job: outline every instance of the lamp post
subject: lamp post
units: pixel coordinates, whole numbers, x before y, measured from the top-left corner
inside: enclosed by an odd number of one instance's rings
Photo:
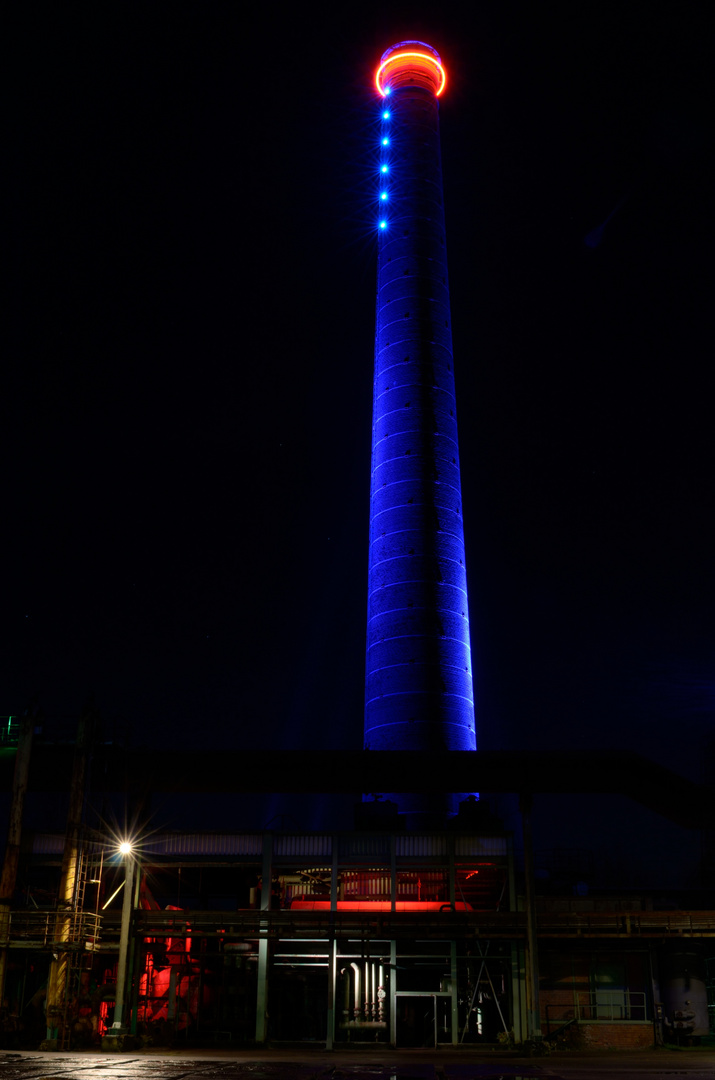
[[[124,887],[116,986],[116,994],[114,1020],[110,1034],[115,1035],[126,1034],[126,1029],[123,1024],[123,1016],[126,993],[128,945],[133,902],[133,890],[136,861],[132,853],[132,844],[126,840],[119,846],[119,853],[124,857],[126,869]]]

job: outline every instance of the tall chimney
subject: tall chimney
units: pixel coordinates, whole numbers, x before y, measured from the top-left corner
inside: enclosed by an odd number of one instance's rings
[[[378,258],[370,515],[366,683],[364,747],[370,750],[476,750],[462,506],[439,135],[439,99],[447,80],[438,52],[422,42],[405,41],[384,52],[375,78],[380,101],[378,169]],[[456,811],[463,794],[408,795],[386,793],[413,827],[434,827]]]

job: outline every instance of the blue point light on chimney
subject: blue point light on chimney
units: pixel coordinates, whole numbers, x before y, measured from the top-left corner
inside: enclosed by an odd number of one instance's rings
[[[465,557],[440,152],[438,99],[447,78],[436,50],[420,42],[404,42],[383,53],[375,82],[381,95],[391,92],[390,126],[400,163],[389,186],[390,229],[379,229],[370,519],[366,683],[364,745],[369,750],[476,750]],[[463,795],[410,795],[385,793],[414,824],[454,813]]]

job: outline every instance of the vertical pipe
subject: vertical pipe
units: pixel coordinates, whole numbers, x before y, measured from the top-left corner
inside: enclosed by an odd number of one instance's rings
[[[336,912],[337,908],[339,884],[339,867],[338,863],[339,855],[339,840],[338,836],[334,834],[332,838],[331,890],[330,897],[330,908],[332,912]]]
[[[520,801],[521,806],[524,849],[525,898],[526,906],[527,938],[526,973],[527,1007],[527,1029],[529,1038],[538,1040],[542,1038],[540,1015],[538,951],[535,903],[535,891],[531,815],[533,799],[532,794],[522,794]]]
[[[256,1006],[256,1030],[255,1035],[256,1041],[260,1046],[267,1041],[267,1005],[268,983],[268,921],[261,923],[259,930],[258,953],[257,993]],[[272,846],[273,840],[272,833],[266,831],[263,835],[261,911],[269,911],[271,905],[272,883]]]
[[[85,707],[79,719],[70,785],[70,794],[58,900],[58,910],[54,940],[56,955],[50,965],[47,994],[47,1038],[52,1039],[61,1023],[68,992],[69,963],[70,957],[65,945],[69,942],[73,932],[73,924],[78,914],[76,900],[81,852],[80,840],[90,751],[97,717],[97,709],[91,700]]]
[[[27,709],[20,721],[18,743],[15,760],[10,817],[0,885],[0,1006],[4,999],[5,982],[10,933],[10,916],[13,896],[16,884],[20,850],[23,811],[28,782],[33,733],[36,720],[35,711]]]
[[[524,981],[522,977],[519,943],[513,940],[510,944],[511,992],[511,1029],[516,1043],[523,1042],[522,992]],[[515,875],[514,868],[514,851],[513,838],[510,834],[507,839],[509,912],[516,912],[518,907]]]
[[[452,1033],[451,1040],[452,1045],[458,1045],[459,1041],[459,1030],[458,997],[457,987],[458,979],[457,956],[457,943],[453,939],[450,943],[450,955],[451,1009],[451,1029]]]
[[[351,962],[350,966],[353,971],[353,1018],[357,1024],[361,1018],[360,971],[359,967],[355,962]]]
[[[390,994],[389,1001],[389,1021],[390,1025],[389,1036],[389,1043],[394,1048],[396,1044],[396,1000],[397,978],[396,970],[397,964],[396,940],[392,939],[390,943],[390,966],[389,973]]]
[[[508,835],[507,840],[508,880],[509,911],[513,912],[517,911],[517,901],[516,884],[514,868],[514,848],[512,835]]]
[[[343,1020],[345,1024],[348,1024],[351,1018],[351,981],[349,969],[345,968],[340,972],[344,975],[343,986]]]
[[[332,1050],[334,1045],[335,1025],[335,1001],[336,979],[337,951],[337,943],[335,937],[331,936],[329,944],[328,992],[327,1013],[326,1050]]]
[[[522,993],[525,982],[521,961],[521,950],[517,941],[511,941],[510,946],[511,976],[511,1026],[516,1044],[524,1041],[524,1034]]]

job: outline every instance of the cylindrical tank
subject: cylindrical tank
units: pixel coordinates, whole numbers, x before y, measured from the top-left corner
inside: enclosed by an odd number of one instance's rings
[[[663,1004],[664,1037],[686,1038],[709,1035],[709,1022],[705,974],[705,959],[702,945],[696,942],[678,942],[663,946],[659,955],[659,979],[661,999]]]

